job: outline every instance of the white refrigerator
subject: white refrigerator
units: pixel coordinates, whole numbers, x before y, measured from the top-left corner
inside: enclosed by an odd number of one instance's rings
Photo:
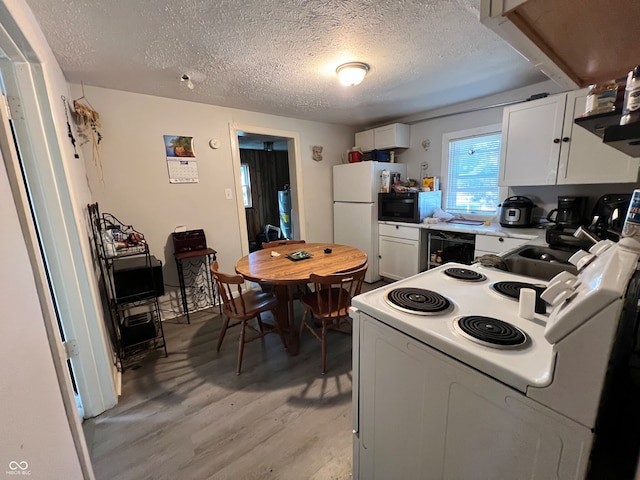
[[[365,278],[366,283],[372,283],[379,280],[378,249],[378,207],[377,202],[378,194],[381,188],[381,172],[386,169],[393,173],[399,173],[402,179],[406,179],[406,165],[397,163],[364,161],[360,162],[336,165],[333,168],[334,231],[334,243],[352,246],[365,251],[368,257],[369,265]]]

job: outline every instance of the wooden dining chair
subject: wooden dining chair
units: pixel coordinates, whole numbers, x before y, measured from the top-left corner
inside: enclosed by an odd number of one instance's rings
[[[222,311],[225,319],[217,344],[217,351],[220,351],[221,346],[228,328],[240,325],[240,331],[238,343],[237,376],[241,373],[244,345],[255,340],[264,337],[267,333],[278,332],[286,348],[286,341],[277,322],[275,322],[274,328],[265,328],[262,321],[261,314],[267,311],[274,311],[278,302],[276,297],[271,293],[260,292],[253,290],[243,291],[244,278],[238,274],[227,274],[219,271],[218,261],[214,261],[210,267],[223,303]],[[247,322],[253,318],[257,319],[258,329]],[[247,338],[246,333],[247,329],[253,330],[253,335]],[[234,322],[230,323],[233,318]]]
[[[263,250],[264,249],[274,248],[276,247],[284,245],[295,244],[303,244],[307,242],[304,240],[286,240],[282,239],[284,240],[277,240],[269,242],[266,242],[262,243]]]
[[[299,336],[301,339],[306,328],[321,342],[321,362],[322,374],[326,373],[327,349],[327,331],[332,330],[342,330],[341,327],[348,317],[351,300],[354,296],[360,294],[368,264],[350,271],[328,275],[311,274],[310,279],[314,284],[315,291],[304,296],[301,301],[305,308],[300,328]],[[319,323],[319,327],[309,318],[309,314]]]

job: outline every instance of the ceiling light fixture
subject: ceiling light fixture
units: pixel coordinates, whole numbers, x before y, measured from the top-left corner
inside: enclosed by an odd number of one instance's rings
[[[370,68],[368,64],[361,62],[348,62],[337,67],[336,72],[341,83],[346,86],[355,86],[361,83]]]
[[[186,86],[191,90],[195,89],[194,88],[194,84],[193,84],[189,75],[185,73],[181,76],[181,80],[182,82],[186,82]]]

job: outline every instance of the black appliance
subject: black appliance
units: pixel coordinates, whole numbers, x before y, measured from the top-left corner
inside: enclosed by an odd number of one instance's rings
[[[119,302],[131,302],[140,300],[154,296],[159,297],[165,294],[164,287],[162,269],[162,262],[153,256],[135,256],[131,257],[115,258],[113,264],[113,276],[116,299]]]
[[[500,225],[504,227],[530,227],[532,224],[532,213],[535,206],[532,200],[523,196],[513,196],[504,200],[502,204],[499,205],[500,209]]]
[[[599,198],[593,208],[591,220],[584,220],[581,224],[586,226],[588,230],[602,240],[619,241],[632,194],[606,194]],[[577,238],[572,235],[580,224],[557,224],[548,228],[546,232],[546,241],[550,246],[555,248],[578,249],[588,250],[592,244],[590,240]]]
[[[551,210],[547,216],[547,220],[555,223],[558,225],[565,225],[576,226],[585,225],[587,221],[584,214],[585,211],[586,197],[572,196],[558,196],[558,204],[557,208]]]
[[[385,221],[391,221],[411,223],[419,223],[427,216],[429,212],[425,211],[425,202],[426,198],[423,194],[428,192],[392,192],[388,193],[378,193],[378,220]]]
[[[580,249],[587,250],[594,244],[588,238],[576,238],[573,234],[576,230],[578,226],[570,225],[554,225],[546,229],[546,240],[550,247],[559,249],[576,251]]]
[[[599,198],[593,209],[591,222],[588,229],[601,239],[609,239],[614,241],[618,241],[622,230],[631,198],[631,194],[606,194]]]

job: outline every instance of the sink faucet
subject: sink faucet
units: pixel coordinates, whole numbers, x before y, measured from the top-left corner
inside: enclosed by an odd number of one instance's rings
[[[595,244],[599,242],[600,240],[599,238],[590,232],[582,226],[580,226],[574,231],[573,236],[579,239],[587,238],[589,240]]]

